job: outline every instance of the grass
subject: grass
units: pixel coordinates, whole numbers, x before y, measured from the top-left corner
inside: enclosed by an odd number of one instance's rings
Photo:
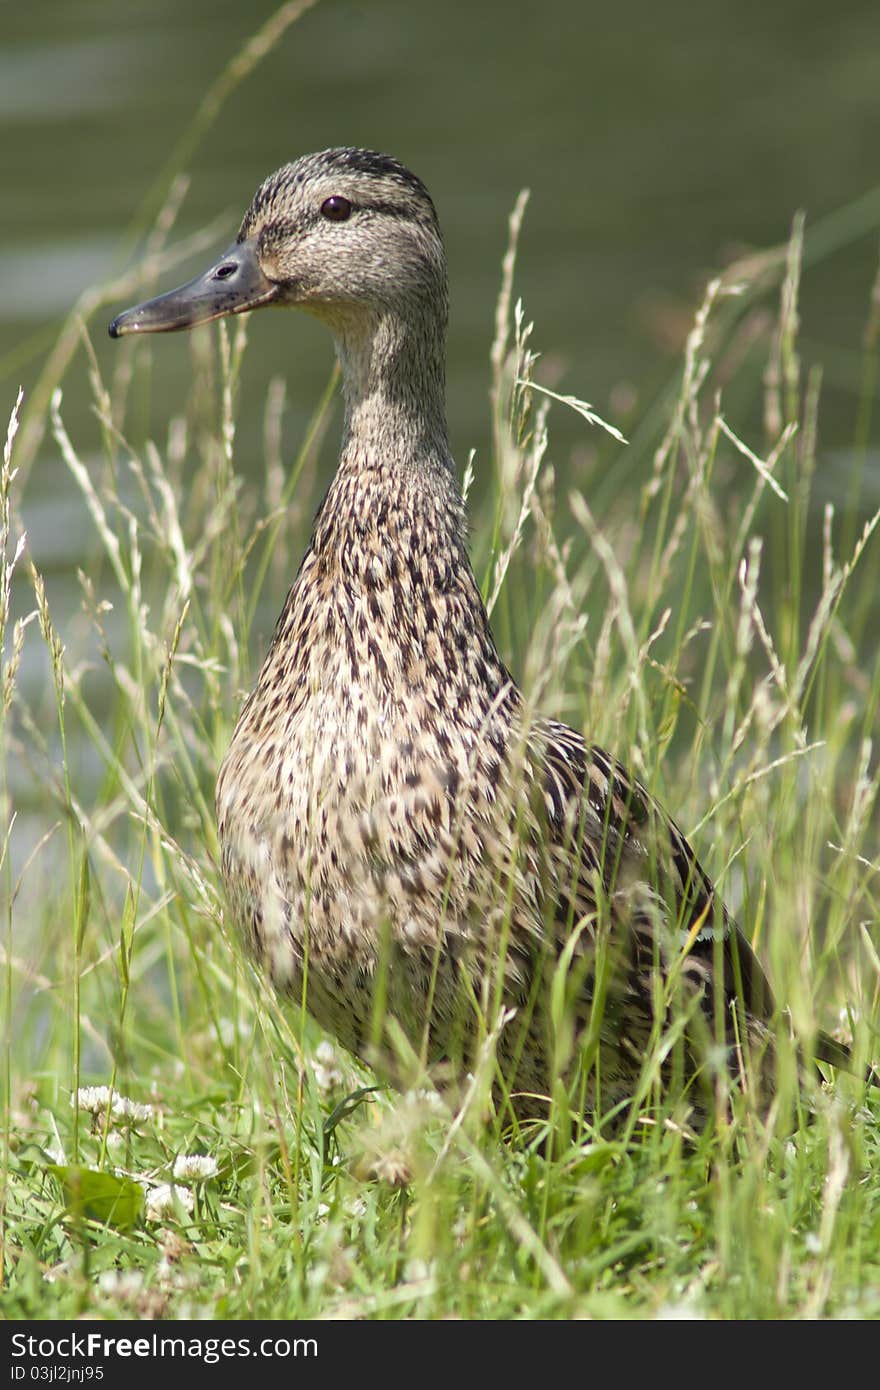
[[[334,457],[334,375],[291,462],[284,439],[283,388],[268,388],[261,476],[243,478],[236,438],[238,384],[250,326],[240,321],[194,338],[192,396],[160,445],[142,437],[138,404],[150,388],[150,345],[124,343],[105,382],[85,327],[66,331],[56,373],[26,422],[34,439],[47,432],[75,482],[93,538],[74,601],[52,601],[21,537],[31,481],[18,466],[15,408],[0,481],[2,672],[3,1071],[0,1307],[6,1317],[872,1317],[880,1314],[880,1097],[851,1075],[796,1088],[790,1065],[768,1116],[734,1095],[730,1115],[694,1135],[681,1108],[654,1095],[661,1036],[645,1060],[643,1104],[622,1132],[559,1107],[553,1132],[525,1131],[502,1143],[486,1099],[492,1038],[458,1117],[422,1076],[406,1095],[388,1092],[291,1009],[282,1009],[238,953],[219,896],[212,786],[271,611],[280,605]],[[880,329],[875,295],[854,391],[858,402],[845,511],[814,507],[822,381],[798,362],[798,298],[805,230],[796,220],[788,247],[731,267],[706,290],[674,386],[627,426],[629,447],[602,432],[586,404],[535,383],[530,329],[511,289],[520,204],[513,217],[487,382],[494,437],[492,484],[474,510],[472,548],[500,645],[540,710],[566,719],[630,763],[688,832],[763,959],[790,1017],[779,1044],[785,1059],[824,1026],[850,1039],[859,1062],[879,1053],[877,749],[880,656],[874,619],[880,540],[859,496],[869,454]],[[68,437],[59,380],[77,355],[87,362],[100,447]],[[552,412],[578,409],[591,452],[574,478],[552,454]],[[171,220],[160,216],[152,253],[158,257]]]

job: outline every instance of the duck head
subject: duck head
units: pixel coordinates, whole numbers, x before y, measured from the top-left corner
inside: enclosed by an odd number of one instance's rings
[[[109,324],[110,336],[178,331],[268,305],[300,306],[324,319],[344,338],[367,320],[390,313],[410,317],[424,306],[445,324],[446,308],[445,257],[435,210],[425,185],[398,161],[373,151],[341,148],[306,156],[275,171],[257,190],[234,243],[204,272],[178,288],[124,311]]]

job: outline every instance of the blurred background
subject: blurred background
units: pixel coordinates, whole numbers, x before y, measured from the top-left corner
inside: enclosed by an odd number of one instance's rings
[[[488,357],[508,214],[521,187],[531,188],[516,278],[549,378],[628,428],[660,383],[669,379],[707,277],[736,256],[785,242],[796,210],[806,211],[808,235],[802,302],[802,352],[824,363],[823,440],[830,450],[852,442],[861,343],[877,266],[880,214],[880,6],[867,0],[831,7],[814,0],[776,0],[769,6],[627,0],[610,8],[569,0],[413,5],[400,0],[323,0],[285,31],[272,51],[231,94],[184,163],[192,179],[170,240],[212,223],[220,250],[265,174],[301,153],[344,142],[393,152],[423,177],[434,196],[447,241],[452,291],[449,386],[452,441],[462,465],[470,448],[486,453]],[[33,389],[60,323],[83,290],[138,262],[148,219],[162,201],[164,172],[211,85],[248,38],[279,8],[272,0],[125,0],[37,0],[29,5],[4,5],[0,76],[0,392],[10,408],[18,383]],[[317,324],[268,314],[251,326],[239,464],[263,414],[266,380],[280,372],[286,377],[292,441],[325,383],[333,349]],[[31,493],[30,535],[41,564],[68,563],[79,529],[65,511],[71,487],[51,448],[44,448],[41,486]],[[157,432],[186,391],[188,342],[167,338],[155,354]],[[590,431],[557,406],[552,433],[557,468],[565,466]],[[88,451],[89,398],[67,385],[64,417],[79,446]],[[90,324],[100,363],[109,371],[115,361],[102,310]],[[207,252],[166,277],[175,284],[206,261]]]

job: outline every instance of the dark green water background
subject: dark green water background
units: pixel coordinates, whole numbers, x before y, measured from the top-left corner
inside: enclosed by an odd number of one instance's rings
[[[174,233],[181,236],[225,213],[222,247],[263,175],[299,153],[341,142],[388,149],[428,182],[445,228],[452,285],[449,386],[453,444],[462,463],[473,446],[486,457],[488,353],[507,215],[521,186],[532,188],[521,246],[517,286],[560,384],[614,419],[631,386],[645,394],[674,371],[677,348],[707,275],[739,251],[783,242],[799,207],[813,228],[843,208],[841,247],[808,268],[802,298],[804,359],[824,362],[823,443],[842,450],[852,441],[860,346],[877,259],[880,218],[880,4],[862,0],[831,6],[811,0],[585,3],[487,3],[324,0],[293,27],[251,78],[236,90],[188,164],[193,180]],[[125,243],[126,229],[215,76],[276,6],[266,0],[41,0],[25,5],[2,0],[0,34],[0,414],[4,418],[18,384],[33,387],[56,325],[83,288],[116,272],[140,253]],[[240,467],[256,445],[268,378],[283,373],[290,403],[285,436],[292,449],[330,369],[331,345],[317,324],[277,313],[254,320],[242,403]],[[25,509],[36,559],[49,572],[64,573],[76,558],[89,524],[50,442],[31,476]],[[164,419],[183,400],[191,367],[185,338],[160,342],[150,425],[162,437]],[[98,439],[80,373],[65,391],[65,420],[86,456]],[[559,407],[553,413],[554,462],[562,470],[586,427]],[[104,333],[106,313],[92,325],[100,360],[109,370],[115,349]]]

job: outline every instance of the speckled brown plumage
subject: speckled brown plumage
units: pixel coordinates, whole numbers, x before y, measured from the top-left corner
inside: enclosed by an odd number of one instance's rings
[[[280,993],[306,1002],[313,1016],[348,1048],[402,1079],[392,1019],[421,1059],[461,1076],[504,1005],[517,1011],[498,1035],[499,1095],[520,1116],[541,1115],[558,1072],[570,1084],[579,1072],[584,1103],[605,1110],[632,1095],[652,1039],[686,1016],[677,1057],[685,1085],[703,1066],[709,1085],[692,1087],[698,1109],[712,1085],[708,1057],[739,1072],[743,1045],[763,1047],[773,1003],[763,973],[675,824],[616,762],[562,723],[528,719],[515,682],[499,656],[467,553],[464,508],[447,442],[444,382],[446,281],[444,253],[434,208],[423,184],[393,159],[370,152],[337,149],[302,159],[271,176],[254,197],[235,246],[194,286],[122,316],[114,331],[177,327],[269,302],[304,306],[331,327],[343,373],[346,416],[341,458],[254,690],[244,706],[218,780],[217,799],[223,874],[232,918]],[[564,971],[567,1022],[552,1021],[549,991]]]

